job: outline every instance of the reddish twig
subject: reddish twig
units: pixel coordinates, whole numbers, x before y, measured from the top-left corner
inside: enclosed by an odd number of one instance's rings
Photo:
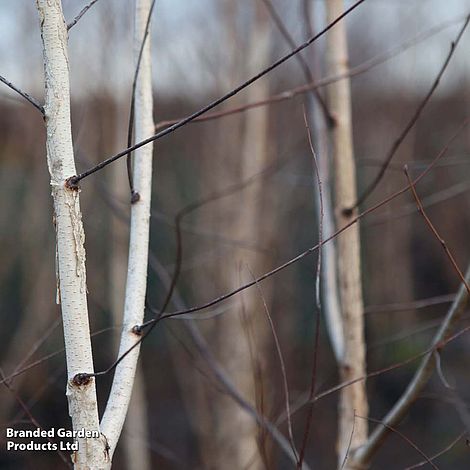
[[[287,373],[278,335],[277,334],[276,329],[268,308],[264,295],[260,286],[251,270],[250,273],[256,283],[256,286],[262,301],[264,309],[273,337],[280,365],[284,391],[284,395],[286,411],[286,415],[288,431],[289,441],[291,445],[293,453],[298,460],[297,463],[297,468],[302,468],[302,462],[297,451],[294,440],[290,408],[289,388],[288,386]]]
[[[420,199],[416,191],[415,186],[410,177],[408,170],[407,165],[404,166],[404,171],[408,180],[414,198],[418,207],[419,212],[421,213],[426,223],[434,235],[441,245],[450,261],[454,269],[457,273],[462,283],[465,287],[468,293],[470,294],[470,287],[466,280],[464,275],[460,269],[455,259],[447,245],[444,239],[442,238],[425,212]]]
[[[311,375],[310,398],[313,398],[315,392],[317,371],[319,340],[320,323],[321,313],[321,305],[320,288],[322,251],[323,239],[323,222],[324,212],[323,201],[322,184],[319,171],[319,167],[315,151],[313,145],[309,126],[306,114],[305,107],[303,108],[303,116],[306,129],[309,146],[313,160],[313,165],[317,180],[319,195],[319,207],[320,207],[318,236],[319,236],[318,251],[318,258],[316,270],[316,282],[315,284],[317,313],[315,319],[315,332],[314,339],[313,358]],[[309,435],[312,423],[314,403],[312,401],[309,407],[300,453],[297,469],[301,469],[308,441]]]

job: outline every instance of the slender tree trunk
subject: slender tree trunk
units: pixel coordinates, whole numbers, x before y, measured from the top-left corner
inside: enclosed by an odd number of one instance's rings
[[[269,327],[266,322],[259,293],[255,288],[243,294],[243,315],[231,314],[225,316],[219,320],[220,335],[224,335],[224,341],[220,342],[219,351],[221,360],[237,388],[243,396],[253,403],[260,402],[262,392],[266,396],[267,390],[261,390],[253,367],[260,367],[266,371],[269,331]],[[249,416],[241,410],[236,402],[221,399],[223,406],[219,412],[218,420],[220,432],[219,462],[234,461],[234,468],[245,468],[248,464],[252,470],[264,468],[258,445],[263,445],[261,440],[257,442],[257,426]],[[259,181],[248,186],[240,194],[241,200],[239,214],[231,223],[231,232],[236,238],[250,240],[268,249],[272,234],[276,231],[266,217],[260,222],[264,207],[263,202],[266,198],[263,182]],[[269,164],[268,141],[268,108],[264,107],[248,112],[245,117],[238,171],[240,180],[245,180],[261,171]],[[269,21],[263,5],[257,4],[254,10],[254,17],[249,42],[246,74],[251,75],[268,64],[270,48]],[[255,273],[265,272],[269,264],[265,255],[238,249],[234,254],[236,261],[230,285],[238,285],[241,279],[251,279],[248,268]],[[269,81],[263,78],[247,90],[247,103],[263,99],[269,95]],[[263,290],[269,306],[271,299],[268,284],[263,284]],[[273,206],[266,208],[265,215],[273,212]],[[267,226],[266,230],[262,234],[260,226]],[[241,268],[241,275],[237,268]],[[260,360],[261,364],[255,365]]]
[[[37,0],[43,46],[46,94],[45,107],[45,119],[47,131],[47,158],[51,181],[57,240],[58,301],[61,303],[67,364],[67,397],[74,430],[100,431],[94,378],[83,381],[74,380],[79,373],[94,373],[89,328],[87,305],[84,238],[79,201],[79,191],[73,190],[65,186],[66,179],[76,174],[73,152],[70,113],[69,68],[67,50],[67,31],[60,0]],[[79,440],[79,450],[75,452],[73,458],[76,468],[104,468],[108,457],[103,438],[84,438]]]
[[[141,470],[149,470],[151,466],[151,457],[148,445],[148,418],[147,401],[145,394],[145,379],[141,364],[137,364],[136,374],[128,412],[124,425],[122,440],[121,444],[125,451],[125,468],[137,468]],[[110,281],[110,304],[112,309],[115,325],[121,324],[122,319],[122,307],[124,303],[125,295],[127,264],[127,254],[128,236],[127,225],[118,217],[111,215],[111,228]],[[120,200],[124,200],[129,197],[129,187],[124,168],[124,161],[119,165],[114,165],[111,170],[111,186],[113,190],[113,196]],[[114,126],[114,135],[126,135],[125,125],[121,127],[122,121]],[[112,109],[114,116],[125,115],[124,108],[119,109],[119,105]],[[115,138],[110,139],[115,142]]]
[[[355,224],[337,238],[338,253],[339,285],[344,336],[344,353],[340,366],[341,381],[345,381],[364,376],[366,371],[362,289],[361,281],[359,224]],[[331,133],[335,180],[336,226],[341,229],[356,214],[343,211],[352,206],[357,199],[356,188],[356,174],[353,150],[350,87],[349,80],[344,79],[328,87],[328,100],[329,108],[336,121]],[[355,419],[355,415],[367,418],[368,410],[365,381],[361,381],[341,390],[339,415],[338,457],[340,466],[349,446],[354,449],[363,444],[367,438],[367,421],[363,419]],[[346,72],[348,68],[347,40],[345,23],[343,20],[331,30],[327,37],[327,62],[329,74],[338,74]],[[329,0],[326,4],[328,22],[333,22],[344,10],[343,0]]]
[[[139,195],[138,200],[132,205],[128,268],[122,333],[118,357],[125,353],[139,341],[140,336],[134,332],[133,327],[142,323],[144,314],[146,292],[151,196],[152,162],[153,145],[149,144],[135,151],[133,168],[134,188]],[[114,452],[124,423],[130,400],[137,367],[137,362],[140,349],[140,344],[132,350],[117,366],[110,395],[102,421],[102,432],[107,437],[111,458]],[[143,50],[136,88],[135,101],[135,141],[140,141],[152,135],[154,130],[153,111],[150,42],[150,33]],[[141,48],[152,0],[138,0],[136,4],[135,21],[135,36],[134,47],[136,62]]]

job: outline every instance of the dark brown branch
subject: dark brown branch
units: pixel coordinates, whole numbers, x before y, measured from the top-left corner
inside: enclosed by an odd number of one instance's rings
[[[71,188],[76,187],[80,180],[100,170],[131,152],[149,143],[164,137],[170,134],[234,96],[291,58],[310,45],[327,32],[365,1],[366,0],[359,0],[320,32],[289,53],[285,55],[263,70],[226,94],[197,111],[171,126],[144,140],[130,147],[103,161],[97,165],[77,175],[73,176],[67,180],[67,186]]]
[[[401,133],[392,145],[386,156],[381,168],[374,179],[366,188],[353,206],[345,209],[350,211],[356,208],[363,203],[372,193],[376,188],[382,179],[392,159],[403,142],[420,117],[424,109],[430,100],[438,86],[443,75],[449,64],[451,59],[454,54],[458,44],[470,20],[470,13],[466,18],[465,22],[455,39],[451,44],[450,50],[430,89]]]
[[[252,281],[234,290],[219,297],[200,306],[196,306],[186,310],[168,313],[157,318],[152,319],[141,326],[144,327],[166,318],[170,318],[185,314],[203,310],[223,301],[256,284],[256,282]],[[332,240],[359,220],[370,213],[387,204],[402,194],[410,190],[410,185],[406,186],[395,192],[380,202],[367,209],[351,220],[343,227],[322,242],[325,243]],[[413,182],[415,186],[421,179],[425,177],[434,166],[443,156],[447,151],[451,144],[468,124],[468,118],[462,124],[449,140],[444,147],[426,168]],[[320,246],[317,244],[281,265],[257,278],[257,282],[262,281],[304,258],[317,250]],[[155,313],[159,315],[159,312],[152,311]]]
[[[31,104],[44,116],[45,113],[44,108],[35,98],[31,97],[28,93],[24,92],[4,77],[0,75],[0,81],[2,82],[10,88],[21,96]]]
[[[323,78],[317,81],[289,89],[265,99],[222,111],[209,113],[194,119],[192,122],[203,122],[217,119],[246,111],[252,109],[285,101],[336,82],[345,78],[357,76],[367,72],[373,68],[384,63],[413,46],[429,38],[456,23],[462,21],[462,17],[445,22],[438,26],[429,29],[413,38],[406,41],[386,52],[378,55],[350,69],[347,73]],[[177,119],[165,120],[158,122],[155,127],[156,131],[177,123],[185,118],[182,117]],[[402,168],[400,165],[400,172]]]
[[[271,17],[282,35],[289,46],[294,50],[297,46],[294,40],[276,10],[271,0],[262,0]],[[319,92],[317,88],[312,89],[313,94],[319,105],[328,126],[332,126],[334,123],[334,119],[329,110],[324,99]],[[313,73],[304,57],[300,54],[296,54],[296,58],[301,68],[307,83],[314,83],[315,81]],[[308,34],[313,37],[313,31]]]
[[[149,32],[152,13],[155,5],[156,0],[153,0],[151,5],[149,11],[142,41],[139,52],[132,85],[131,101],[128,126],[127,146],[130,147],[132,144],[135,107],[135,97],[138,74],[139,74],[142,56],[143,52]],[[140,198],[139,194],[135,192],[133,181],[132,158],[132,152],[128,152],[126,159],[127,172],[131,196],[131,203],[137,202]]]
[[[142,335],[138,341],[125,352],[112,364],[105,370],[91,374],[81,374],[90,377],[96,377],[105,375],[114,369],[132,350],[140,345],[160,321],[168,318],[172,318],[199,311],[206,309],[223,301],[253,286],[267,278],[294,264],[317,250],[320,245],[316,245],[308,249],[281,265],[266,273],[254,280],[237,288],[202,305],[180,310],[166,314],[146,304],[147,309],[154,314],[154,318],[142,324],[134,327],[135,332],[142,333],[142,329],[149,328]],[[389,196],[380,202],[361,213],[356,217],[350,220],[349,223],[337,231],[322,243],[330,241],[346,230],[360,219],[370,213],[385,205],[410,189],[409,184]],[[467,117],[461,125],[434,159],[413,182],[415,185],[428,174],[438,161],[444,156],[451,144],[468,124],[469,119]],[[351,384],[358,380],[354,379]]]
[[[67,30],[69,30],[74,26],[77,24],[77,23],[85,14],[98,0],[91,0],[89,4],[84,7],[79,13],[71,22],[67,24]]]

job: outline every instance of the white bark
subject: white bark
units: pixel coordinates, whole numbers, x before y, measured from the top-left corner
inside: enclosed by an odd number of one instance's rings
[[[338,363],[342,361],[344,353],[344,335],[341,315],[340,298],[338,287],[337,251],[335,239],[321,246],[321,277],[322,309],[333,352]],[[322,232],[322,239],[328,239],[335,231],[335,221],[332,197],[333,191],[330,174],[330,163],[328,143],[328,130],[325,122],[325,118],[319,107],[314,101],[314,97],[309,95],[310,120],[313,124],[319,173],[322,185],[322,201],[319,191],[315,191],[315,201],[319,224],[321,216],[321,210],[323,205]],[[316,185],[316,177],[313,181]]]
[[[143,323],[147,278],[147,270],[151,193],[152,160],[153,146],[149,144],[139,149],[134,154],[134,185],[141,198],[132,205],[128,266],[124,312],[123,327],[119,351],[119,357],[129,350],[141,338],[132,331],[134,326]],[[110,395],[102,421],[102,432],[107,437],[111,458],[114,452],[121,432],[129,404],[136,370],[140,346],[136,346],[117,366]],[[153,115],[150,41],[150,34],[143,49],[135,96],[135,140],[140,141],[153,135],[154,126]],[[138,0],[136,4],[135,21],[135,54],[136,62],[142,43],[152,0]]]
[[[364,376],[366,372],[362,289],[361,280],[359,225],[355,224],[337,238],[338,256],[338,276],[344,336],[344,352],[340,367],[341,380],[346,381]],[[331,85],[328,89],[328,100],[329,108],[336,122],[331,132],[331,138],[335,176],[335,197],[337,229],[345,226],[355,214],[347,214],[343,210],[351,207],[357,201],[355,162],[354,163],[351,112],[350,84],[348,78]],[[363,444],[367,438],[368,427],[365,419],[355,420],[355,414],[366,418],[368,414],[368,408],[365,381],[361,381],[343,389],[340,396],[338,442],[338,461],[341,466],[348,448],[354,449]],[[327,57],[328,73],[333,75],[346,73],[348,69],[348,54],[345,22],[341,21],[329,32],[327,38]],[[342,14],[344,9],[343,0],[330,0],[326,3],[328,24]]]
[[[79,201],[79,192],[66,188],[65,183],[66,179],[76,174],[71,133],[69,75],[67,48],[68,37],[60,0],[37,0],[43,46],[46,94],[45,107],[45,117],[47,132],[47,157],[53,195],[57,238],[58,299],[61,303],[67,364],[67,395],[69,403],[69,412],[75,430],[99,431],[99,422],[96,396],[95,381],[92,377],[80,384],[72,381],[78,373],[94,373],[93,366],[87,307],[84,237]],[[104,468],[107,458],[104,439],[79,439],[80,448],[73,456],[76,468]]]

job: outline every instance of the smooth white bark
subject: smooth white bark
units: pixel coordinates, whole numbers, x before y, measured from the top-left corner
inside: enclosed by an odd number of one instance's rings
[[[99,431],[99,421],[94,377],[81,384],[74,383],[73,378],[80,373],[94,373],[88,319],[85,262],[84,235],[79,202],[79,192],[66,188],[65,183],[66,179],[76,174],[72,143],[70,111],[69,71],[67,51],[67,32],[60,0],[37,0],[43,46],[46,94],[45,105],[45,117],[47,132],[47,158],[51,181],[57,239],[57,260],[58,290],[57,297],[61,304],[67,365],[67,394],[69,405],[69,412],[75,430]],[[107,458],[104,439],[79,439],[80,449],[73,456],[76,468],[104,468]]]
[[[152,160],[153,146],[149,144],[137,150],[134,156],[134,185],[141,198],[132,205],[128,266],[124,312],[123,328],[118,356],[122,356],[141,338],[132,331],[134,326],[143,323],[146,290],[151,194]],[[110,395],[102,421],[102,432],[107,437],[110,448],[109,452],[112,457],[122,430],[130,399],[136,370],[140,346],[136,346],[117,366]],[[150,34],[143,49],[135,96],[135,141],[140,141],[152,135],[154,129],[153,112],[150,44]],[[141,48],[151,4],[151,0],[137,0],[135,16],[135,38],[134,47],[136,61]]]

